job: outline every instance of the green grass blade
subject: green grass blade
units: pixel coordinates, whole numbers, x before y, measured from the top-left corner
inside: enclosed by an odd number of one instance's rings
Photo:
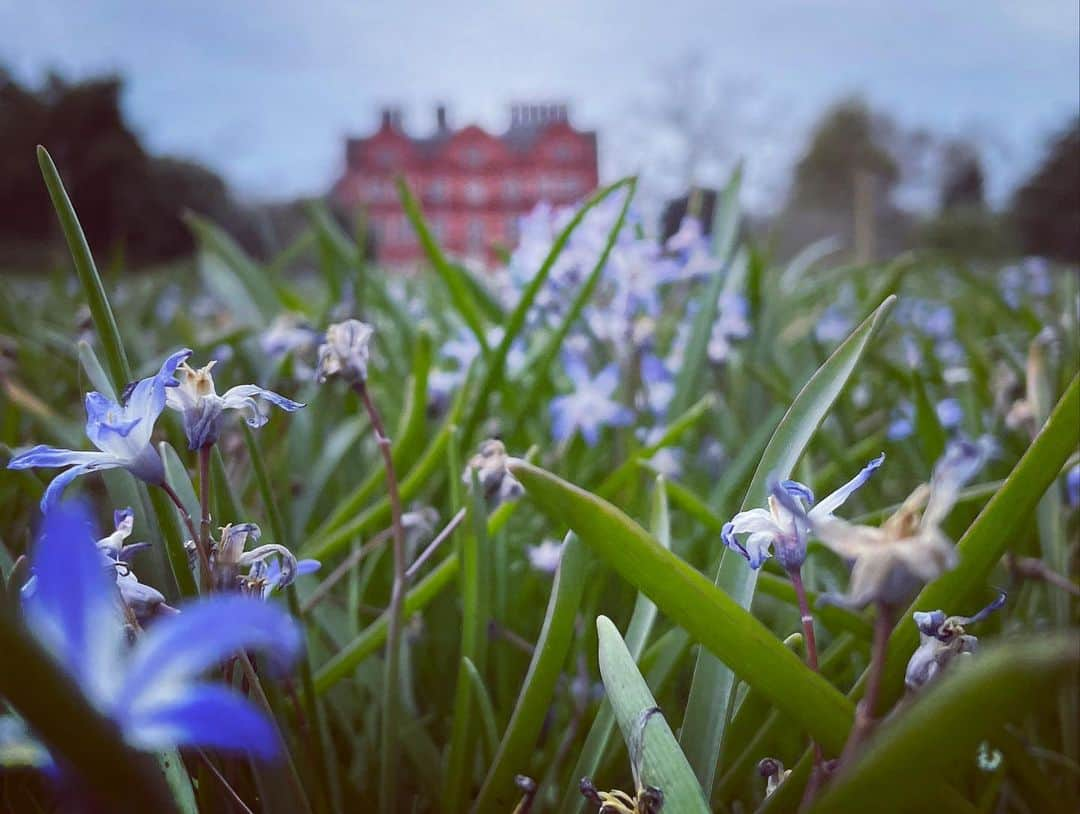
[[[895,302],[895,297],[889,297],[841,344],[805,385],[777,427],[762,455],[742,506],[744,510],[765,504],[769,477],[788,478],[819,426],[849,381],[871,341]],[[724,736],[726,718],[734,687],[733,665],[726,666],[711,654],[703,651],[698,656],[692,680],[680,741],[704,788],[711,791]],[[750,608],[757,580],[757,571],[749,568],[744,560],[732,551],[724,550],[714,583],[741,608]],[[818,738],[827,749],[836,748]]]
[[[398,194],[405,212],[434,270],[446,286],[454,306],[473,334],[486,354],[489,349],[484,313],[476,298],[476,290],[465,281],[463,271],[447,260],[424,218],[420,205],[403,178],[399,176],[396,180]]]
[[[720,659],[724,659],[739,676],[790,715],[792,719],[830,749],[840,749],[853,718],[853,705],[823,679],[812,672],[768,630],[765,626],[694,569],[666,549],[618,508],[542,469],[514,459],[510,469],[526,489],[528,496],[555,522],[568,525],[624,579],[650,598],[665,616],[685,630]]]
[[[581,777],[596,775],[608,749],[615,725],[614,712],[606,699],[601,704],[570,777],[571,785],[565,793],[558,810],[567,814],[580,814],[586,806],[586,801],[577,785]],[[656,605],[644,595],[639,593],[627,628],[625,644],[635,663],[639,663],[655,623],[658,613]],[[664,476],[656,476],[655,488],[652,497],[650,524],[651,533],[664,548],[671,549],[670,515]]]
[[[74,262],[76,272],[88,303],[92,319],[101,341],[106,363],[115,391],[120,392],[132,378],[131,370],[115,318],[84,233],[53,161],[45,148],[39,145],[37,149],[38,162]]]
[[[989,648],[951,670],[927,689],[904,714],[880,727],[857,760],[825,792],[812,810],[816,812],[843,812],[871,810],[878,812],[933,810],[928,794],[935,788],[925,780],[930,776],[944,777],[948,768],[973,764],[978,743],[1008,722],[1020,720],[1025,714],[1051,702],[1080,662],[1080,638],[1075,633],[1048,635],[1006,642]]]
[[[641,785],[659,788],[664,795],[664,810],[689,814],[696,812],[706,814],[709,810],[696,777],[681,750],[668,723],[661,713],[644,718],[644,713],[657,707],[656,702],[616,627],[606,616],[599,616],[596,620],[599,644],[599,666],[606,692],[632,761],[638,756]]]
[[[514,775],[526,770],[551,703],[562,668],[567,658],[573,638],[575,621],[584,591],[588,562],[587,551],[575,535],[569,534],[565,540],[543,623],[521,691],[493,763],[472,810],[476,814],[493,814],[510,810],[519,793],[514,784]]]
[[[474,699],[477,705],[486,749],[485,760],[493,760],[499,748],[499,739],[494,709],[490,695],[479,672],[471,660],[466,657],[462,659],[462,665],[468,678],[472,688]]]

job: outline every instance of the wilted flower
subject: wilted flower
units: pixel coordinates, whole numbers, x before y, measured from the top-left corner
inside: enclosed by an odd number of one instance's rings
[[[526,551],[530,566],[535,570],[544,573],[551,574],[556,571],[560,562],[563,547],[563,543],[553,540],[547,539],[535,546],[528,546]]]
[[[981,621],[1004,605],[1007,596],[1002,592],[994,601],[971,617],[955,616],[946,617],[944,611],[938,610],[931,612],[914,612],[913,617],[920,634],[920,644],[909,660],[905,676],[905,683],[909,690],[917,690],[930,681],[943,670],[959,655],[975,653],[979,639],[966,633],[966,626]]]
[[[286,587],[300,575],[313,572],[321,566],[314,560],[302,560],[298,562],[294,554],[281,544],[267,544],[259,545],[249,551],[245,550],[248,540],[257,543],[261,536],[261,529],[255,523],[238,523],[220,528],[220,538],[211,544],[210,561],[216,587],[220,590],[233,590],[239,587],[243,592],[265,598],[274,590]],[[246,574],[239,573],[245,568],[249,569]],[[193,541],[188,548],[194,548]]]
[[[131,559],[135,551],[145,548],[149,544],[141,543],[125,546],[125,541],[133,532],[134,512],[129,508],[114,512],[115,532],[97,541],[97,546],[105,561],[107,567],[115,576],[117,588],[122,601],[141,625],[160,612],[170,613],[176,610],[166,604],[164,596],[156,589],[139,581],[132,568]]]
[[[280,749],[273,724],[239,694],[202,679],[209,669],[241,651],[260,648],[283,663],[294,659],[301,644],[301,632],[289,615],[271,605],[236,596],[214,598],[186,606],[181,613],[157,621],[129,650],[112,583],[102,568],[101,555],[90,534],[87,514],[65,505],[49,511],[32,556],[37,588],[24,602],[24,617],[29,627],[97,709],[113,721],[131,747],[154,752],[180,746],[199,746],[224,750],[244,750],[269,757]]]
[[[85,402],[87,416],[86,434],[99,451],[75,451],[40,445],[12,458],[7,465],[11,469],[72,466],[51,481],[42,499],[41,507],[44,512],[58,500],[66,486],[77,477],[90,472],[123,467],[140,479],[155,485],[164,485],[165,471],[159,455],[151,443],[151,437],[155,422],[165,407],[167,389],[179,385],[173,375],[181,362],[192,353],[186,348],[173,354],[165,361],[156,375],[142,380],[127,389],[118,404],[99,392],[88,392]]]
[[[815,505],[813,492],[806,485],[788,479],[773,485],[768,501],[768,509],[756,508],[741,512],[722,527],[721,537],[726,546],[746,558],[752,568],[759,568],[770,555],[769,547],[785,570],[799,570],[806,556],[807,539],[811,528],[828,519],[859,488],[863,485],[882,464],[885,458],[883,454],[868,463],[855,477]],[[737,534],[748,534],[745,544],[738,541]],[[806,509],[804,503],[812,508]]]
[[[361,382],[366,381],[370,344],[374,331],[370,325],[355,319],[350,319],[343,322],[329,325],[327,329],[324,343],[319,346],[316,376],[318,382],[322,383],[332,376],[339,376],[350,382],[356,381]]]
[[[917,587],[936,578],[956,564],[956,554],[952,544],[939,527],[956,501],[960,489],[981,467],[986,456],[984,445],[967,441],[954,441],[936,465],[929,485],[921,484],[880,528],[852,524],[830,515],[814,518],[813,531],[827,546],[846,559],[854,562],[847,597],[828,596],[822,599],[855,608],[862,608],[873,602],[895,605],[907,600]]]
[[[240,385],[231,388],[222,395],[217,394],[211,371],[216,362],[212,361],[202,368],[193,369],[185,362],[175,371],[179,386],[168,389],[166,401],[168,407],[181,413],[185,432],[190,450],[197,450],[214,444],[219,436],[224,410],[235,410],[240,411],[246,423],[253,428],[261,427],[269,420],[255,399],[261,399],[289,412],[297,411],[305,405],[254,385]]]
[[[761,760],[758,764],[758,771],[759,775],[767,779],[767,783],[765,795],[767,797],[774,793],[781,783],[788,778],[791,773],[790,769],[785,770],[783,763],[777,759],[768,757]]]
[[[574,387],[574,392],[554,398],[550,405],[553,438],[562,442],[579,430],[589,446],[595,444],[599,438],[600,430],[607,426],[625,426],[631,422],[632,414],[629,409],[613,400],[619,381],[618,368],[613,364],[605,367],[594,377],[590,376],[584,362],[569,354],[564,360],[564,368]]]
[[[477,452],[469,461],[462,480],[471,488],[474,472],[478,484],[484,495],[485,499],[490,506],[496,506],[504,502],[517,499],[523,494],[524,488],[511,474],[508,467],[509,457],[502,442],[495,439],[489,439],[481,444]]]

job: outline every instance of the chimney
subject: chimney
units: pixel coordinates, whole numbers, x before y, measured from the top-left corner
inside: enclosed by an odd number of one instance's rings
[[[395,129],[400,131],[402,128],[402,113],[400,108],[396,107],[391,108],[390,119],[391,126]]]
[[[437,130],[441,132],[448,130],[446,107],[442,104],[438,104],[436,107],[436,114]]]
[[[380,123],[382,128],[388,128],[393,126],[394,109],[390,107],[383,107],[381,110],[381,121]]]
[[[568,107],[566,103],[557,105],[557,120],[564,122],[568,121]]]

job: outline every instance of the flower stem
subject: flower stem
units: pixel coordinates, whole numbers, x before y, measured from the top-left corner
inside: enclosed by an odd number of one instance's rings
[[[399,730],[399,667],[406,581],[405,538],[399,489],[392,457],[391,444],[380,415],[363,380],[355,382],[354,387],[368,414],[384,463],[392,517],[393,549],[393,580],[389,605],[384,677],[384,704],[381,739],[382,747],[379,800],[382,812],[396,812],[397,774],[400,752]]]
[[[853,758],[859,745],[873,727],[885,662],[889,637],[892,629],[892,619],[893,615],[891,607],[883,603],[879,603],[874,627],[872,649],[865,693],[863,698],[857,707],[855,721],[840,760],[840,768],[846,766]]]
[[[200,536],[190,515],[179,496],[169,484],[166,482],[161,484],[161,487],[180,513],[195,546],[200,562],[200,567],[204,575],[204,580],[209,580],[210,571],[207,552],[200,545]]]
[[[806,659],[808,667],[815,672],[819,672],[819,665],[818,654],[813,617],[811,613],[804,583],[802,579],[800,566],[788,569],[789,577],[795,591],[802,622],[806,652]],[[813,797],[821,780],[824,769],[824,757],[820,744],[815,740],[811,742],[814,758],[813,774],[806,788],[803,801],[804,806]]]
[[[210,501],[211,473],[211,456],[212,446],[208,445],[200,448],[198,452],[200,501],[201,512],[200,535],[197,543],[206,565],[203,580],[203,592],[209,592],[213,580],[209,570],[210,533],[211,523]]]

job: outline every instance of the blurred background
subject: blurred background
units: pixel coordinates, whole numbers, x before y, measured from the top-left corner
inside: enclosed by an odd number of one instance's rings
[[[42,142],[55,158],[96,253],[141,269],[191,255],[195,243],[181,215],[190,209],[219,223],[258,258],[272,257],[303,227],[302,201],[324,198],[346,225],[366,224],[372,254],[386,264],[407,267],[421,256],[391,184],[400,172],[414,188],[444,245],[489,266],[515,245],[517,219],[539,201],[573,203],[598,184],[638,172],[642,216],[661,236],[673,232],[693,188],[708,209],[713,191],[741,159],[749,226],[782,258],[820,237],[833,237],[859,260],[888,258],[910,247],[938,248],[964,257],[994,259],[1031,253],[1072,263],[1080,262],[1080,6],[1075,0],[858,2],[781,0],[752,8],[735,2],[458,3],[232,2],[0,2],[0,273],[34,275],[65,257],[32,148]]]

